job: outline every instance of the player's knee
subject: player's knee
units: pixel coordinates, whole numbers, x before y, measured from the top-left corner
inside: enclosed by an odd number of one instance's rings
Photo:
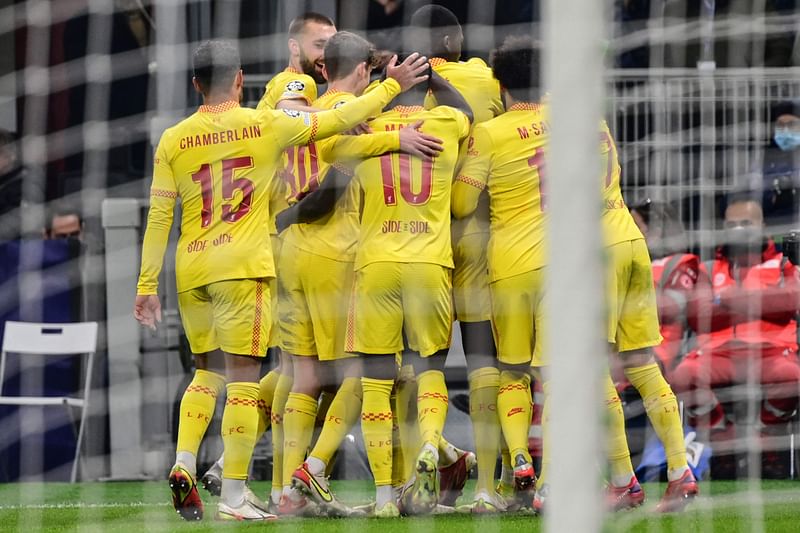
[[[394,354],[383,354],[379,355],[369,354],[363,354],[363,377],[380,380],[394,380],[397,375],[397,369]]]
[[[465,354],[468,375],[483,368],[497,368],[497,361],[495,357],[484,354],[479,354],[474,353],[470,354]]]
[[[531,372],[531,368],[529,364],[511,364],[499,362],[498,367],[501,373],[501,380],[503,379],[502,374],[507,374],[511,379],[518,380],[525,378],[527,376],[530,380]]]
[[[416,375],[419,375],[427,371],[444,371],[447,353],[448,353],[449,349],[444,349],[426,357],[422,357],[418,352],[410,352],[404,353],[404,356],[413,367]]]
[[[640,349],[618,353],[624,369],[631,369],[649,365],[655,363],[655,359],[651,350],[649,349]]]

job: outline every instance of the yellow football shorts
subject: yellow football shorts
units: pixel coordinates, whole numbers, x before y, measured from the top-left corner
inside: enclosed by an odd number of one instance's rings
[[[426,357],[450,346],[452,326],[452,292],[451,269],[431,263],[411,263],[377,262],[366,266],[355,272],[355,283],[348,324],[346,351],[368,354],[396,354],[404,349],[403,334],[407,337],[408,348]]]
[[[607,272],[607,300],[609,317],[607,335],[608,342],[616,345],[617,350],[623,352],[659,345],[662,339],[658,321],[656,297],[652,274],[651,263],[645,240],[638,239],[615,244],[607,248],[608,267]]]
[[[543,366],[547,364],[543,354],[542,341],[544,330],[544,307],[543,303],[544,287],[544,269],[540,268],[511,277],[495,281],[490,284],[492,311],[492,324],[499,362],[512,365],[529,364],[536,366]]]
[[[200,354],[220,349],[227,353],[262,357],[266,355],[272,322],[269,283],[263,279],[239,279],[220,281],[178,293],[178,305],[184,329],[193,353]]]
[[[270,280],[271,302],[271,314],[272,320],[268,345],[270,348],[280,346],[280,340],[279,314],[278,307],[278,291],[277,278],[278,266],[282,252],[282,239],[279,235],[271,234],[270,237],[273,255],[273,259],[275,267],[276,276]]]
[[[457,319],[462,322],[481,322],[490,320],[492,311],[488,275],[488,266],[486,252],[490,233],[486,233],[474,233],[466,235],[454,242],[453,251],[454,267],[453,280],[453,292],[456,315]]]
[[[336,360],[354,356],[344,351],[349,301],[352,291],[354,273],[352,262],[334,260],[314,254],[285,243],[282,263],[280,269],[281,275],[278,281],[281,348],[288,353],[303,356],[316,356],[322,361]]]

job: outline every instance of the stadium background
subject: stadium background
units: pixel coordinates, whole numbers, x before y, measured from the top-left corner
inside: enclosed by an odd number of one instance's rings
[[[0,0],[0,124],[14,139],[2,149],[5,158],[15,153],[22,171],[0,177],[1,319],[40,321],[98,320],[101,326],[81,479],[161,478],[171,462],[175,401],[187,379],[188,361],[181,339],[171,270],[164,270],[166,323],[154,336],[140,329],[130,317],[153,147],[164,128],[190,112],[199,102],[190,85],[190,52],[195,43],[214,36],[239,39],[244,64],[247,105],[255,105],[268,78],[285,66],[287,22],[302,11],[315,10],[335,18],[338,28],[361,31],[380,48],[391,48],[402,41],[404,25],[420,1],[350,0],[344,1],[176,0],[164,1]],[[748,189],[767,194],[774,183],[762,179],[760,165],[766,150],[773,150],[772,123],[778,103],[800,99],[800,7],[795,0],[620,0],[607,3],[606,80],[606,113],[620,147],[625,193],[629,204],[647,198],[671,203],[688,230],[691,248],[708,258],[719,241],[720,215],[727,192]],[[67,415],[1,408],[0,475],[1,480],[67,480],[74,440]],[[541,39],[541,4],[539,0],[439,1],[454,11],[465,28],[465,56],[483,57],[507,35],[527,32]],[[34,386],[53,394],[80,386],[80,368],[65,360],[47,368],[25,363],[13,386]],[[76,209],[84,220],[81,242],[40,241],[52,207]],[[778,191],[794,217],[777,219],[770,231],[781,236],[796,228],[798,170]],[[448,363],[448,379],[457,386],[465,383],[462,354],[456,341]],[[447,421],[453,432],[469,440],[465,417]],[[204,454],[210,459],[221,446],[212,436]]]

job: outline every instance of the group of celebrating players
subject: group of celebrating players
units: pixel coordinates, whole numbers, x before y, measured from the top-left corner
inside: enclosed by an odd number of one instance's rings
[[[223,455],[201,479],[203,486],[220,497],[215,517],[225,520],[270,520],[279,515],[377,516],[451,512],[472,468],[478,469],[473,500],[457,510],[490,513],[525,508],[542,513],[548,496],[548,347],[544,342],[543,282],[548,254],[545,236],[548,126],[546,95],[540,93],[538,50],[528,37],[510,37],[492,54],[491,69],[480,59],[460,60],[463,35],[456,16],[444,7],[427,5],[414,14],[406,36],[416,51],[403,59],[381,57],[363,37],[337,29],[329,18],[310,12],[293,20],[289,29],[290,66],[270,80],[256,110],[240,107],[243,78],[238,50],[226,41],[206,41],[194,51],[194,86],[204,99],[198,111],[163,133],[154,157],[154,171],[134,316],[152,329],[160,319],[158,280],[177,198],[183,204],[176,265],[179,312],[197,367],[181,401],[176,461],[168,479],[175,509],[185,520],[202,519],[203,507],[197,488],[196,455],[223,388],[227,393],[222,421]],[[661,342],[648,249],[622,199],[617,148],[604,121],[598,129],[602,166],[597,175],[604,208],[602,218],[607,258],[608,352],[620,361],[628,380],[641,393],[647,413],[667,453],[669,483],[658,510],[679,511],[699,489],[688,465],[676,399],[653,359],[651,348]],[[640,506],[646,497],[632,470],[620,399],[609,375],[606,380],[608,482],[606,496],[610,511]],[[442,436],[448,408],[448,393],[443,372],[454,316],[459,322],[467,364],[475,453],[457,449]],[[345,436],[359,419],[376,490],[374,503],[357,509],[346,506],[332,493],[325,474]],[[271,491],[265,503],[245,484],[254,445],[271,425],[274,461]],[[537,477],[528,449],[532,375],[543,383],[543,459]],[[279,347],[280,365],[261,378],[261,361],[270,347]],[[502,474],[496,485],[495,465],[502,455]],[[317,83],[327,83],[327,92],[317,97]],[[316,420],[325,421],[313,443]],[[382,68],[384,81],[370,79]]]

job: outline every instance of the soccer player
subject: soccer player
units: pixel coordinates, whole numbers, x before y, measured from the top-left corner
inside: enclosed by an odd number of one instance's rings
[[[475,513],[502,509],[503,505],[496,497],[494,486],[495,465],[501,437],[496,404],[500,378],[496,360],[496,352],[491,325],[491,308],[486,251],[489,238],[489,214],[486,194],[482,194],[477,208],[471,215],[452,222],[453,268],[453,291],[456,316],[459,322],[467,366],[470,391],[470,414],[477,457],[478,478],[472,508]],[[412,40],[430,59],[433,70],[444,77],[465,99],[473,111],[474,124],[480,124],[504,112],[499,83],[483,60],[479,58],[460,61],[464,33],[455,15],[444,6],[430,5],[419,8],[411,17]],[[443,505],[452,504],[444,495],[447,484],[446,469],[442,474]],[[426,102],[426,108],[436,104],[435,98],[431,97]],[[459,493],[452,490],[449,495],[453,502]],[[461,153],[466,155],[467,147],[462,147]],[[472,459],[471,454],[461,460]]]
[[[198,369],[182,400],[176,461],[169,478],[175,509],[186,519],[201,519],[204,510],[195,485],[197,451],[215,407],[216,397],[226,383],[227,399],[222,422],[224,456],[222,491],[217,513],[220,519],[263,520],[275,517],[255,506],[245,483],[258,425],[259,373],[271,325],[269,279],[275,276],[270,242],[265,239],[269,217],[267,189],[284,148],[324,138],[352,127],[383,107],[401,91],[425,80],[426,59],[413,55],[397,66],[394,61],[386,68],[391,79],[362,98],[333,110],[315,114],[266,110],[260,112],[239,107],[243,80],[237,48],[226,41],[208,41],[199,46],[193,55],[195,89],[203,96],[203,105],[193,115],[165,131],[156,150],[148,220],[142,251],[142,263],[133,315],[141,323],[154,329],[161,316],[157,285],[177,197],[182,201],[181,233],[176,260],[178,302],[182,320]]]
[[[397,99],[391,108],[369,123],[373,131],[392,131],[424,121],[423,130],[443,141],[443,152],[431,161],[403,154],[387,154],[367,159],[356,166],[355,175],[362,194],[361,222],[355,262],[356,278],[346,345],[346,351],[361,354],[363,363],[361,424],[368,457],[376,487],[376,516],[397,516],[399,512],[392,489],[392,413],[390,398],[397,373],[395,355],[404,349],[403,334],[407,338],[418,380],[417,406],[422,448],[408,452],[416,454],[416,474],[405,492],[406,512],[430,511],[438,502],[437,462],[439,442],[447,411],[448,400],[443,371],[451,330],[451,281],[452,257],[449,207],[452,176],[458,155],[458,144],[469,132],[471,113],[465,101],[447,82],[434,73],[430,85],[441,104],[450,103],[453,107],[442,105],[428,112],[421,107],[424,95],[416,91],[409,98]]]
[[[314,12],[307,12],[294,18],[289,25],[288,34],[289,65],[269,81],[257,109],[292,109],[300,111],[314,111],[310,106],[317,97],[317,83],[326,83],[322,72],[324,47],[327,41],[336,31],[334,22],[324,15]],[[273,298],[273,326],[269,346],[281,354],[278,368],[268,373],[261,381],[261,386],[265,393],[264,399],[269,407],[269,419],[263,424],[264,428],[272,422],[273,470],[270,500],[273,508],[278,507],[284,484],[284,478],[292,473],[283,471],[285,406],[293,384],[292,365],[288,355],[280,351],[280,335],[277,281],[273,280],[270,287]],[[282,252],[282,243],[275,225],[275,215],[288,207],[287,199],[289,195],[286,179],[280,179],[283,174],[292,171],[288,155],[284,153],[282,168],[278,171],[279,177],[271,181],[270,198],[270,232],[276,266],[278,270]]]
[[[452,208],[454,217],[462,218],[472,214],[478,207],[484,190],[488,190],[491,231],[487,249],[489,282],[492,306],[492,319],[500,371],[497,410],[502,431],[514,465],[514,483],[520,497],[531,489],[535,475],[528,447],[528,433],[531,417],[530,368],[532,360],[542,348],[541,339],[543,319],[542,301],[544,268],[546,261],[545,237],[546,203],[543,180],[545,150],[549,135],[549,126],[543,105],[539,103],[539,91],[531,77],[531,68],[538,69],[539,55],[527,38],[509,38],[493,55],[493,71],[502,88],[506,112],[475,127],[469,142],[466,160],[454,182]],[[483,487],[488,496],[483,505],[502,509],[493,492]]]
[[[284,252],[279,263],[279,309],[283,352],[291,354],[294,380],[286,406],[284,420],[284,491],[279,508],[280,514],[301,514],[305,507],[305,493],[330,514],[347,515],[350,511],[335,499],[325,478],[326,467],[361,410],[360,366],[352,354],[343,351],[349,299],[352,291],[353,263],[358,236],[358,198],[352,185],[338,200],[331,214],[312,223],[292,225],[282,236]],[[317,109],[332,109],[356,98],[368,85],[374,61],[374,49],[366,40],[350,32],[338,32],[328,40],[325,49],[325,70],[329,83],[328,91],[312,104]],[[402,130],[338,138],[338,150],[350,157],[367,158],[398,150],[429,159],[438,152],[438,140],[418,131],[419,124]],[[333,139],[289,149],[292,171],[283,173],[284,178],[289,178],[291,204],[315,191],[327,177],[330,165],[318,156],[318,146]],[[318,407],[318,398],[323,388],[338,391],[330,407],[316,445],[306,461],[306,452],[310,445]]]

